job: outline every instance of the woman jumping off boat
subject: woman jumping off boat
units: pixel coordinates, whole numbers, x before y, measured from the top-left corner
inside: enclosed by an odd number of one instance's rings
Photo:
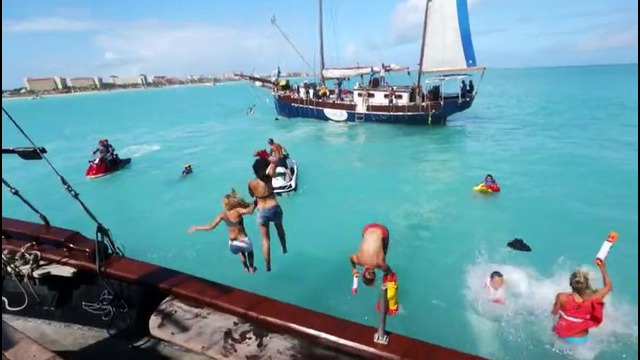
[[[253,169],[256,179],[248,180],[248,186],[249,194],[256,199],[254,204],[256,205],[257,213],[256,219],[262,238],[263,253],[266,265],[266,271],[271,271],[270,252],[270,242],[269,223],[273,223],[276,229],[282,248],[283,253],[287,254],[286,238],[285,231],[282,223],[283,217],[283,213],[281,208],[276,199],[272,184],[272,178],[275,172],[275,166],[270,164],[269,160],[262,158],[257,158],[253,164]]]
[[[254,256],[252,243],[248,236],[244,227],[243,216],[253,213],[255,206],[245,201],[236,193],[235,189],[231,189],[230,193],[224,196],[222,202],[224,210],[219,214],[211,224],[203,226],[194,226],[189,229],[187,233],[192,233],[196,231],[206,231],[214,229],[222,222],[226,223],[229,234],[229,249],[231,253],[240,257],[245,270],[250,273],[254,273],[256,269],[254,265]]]

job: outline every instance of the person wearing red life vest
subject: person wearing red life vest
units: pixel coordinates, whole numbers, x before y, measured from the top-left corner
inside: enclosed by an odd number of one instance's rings
[[[572,293],[558,293],[551,313],[558,316],[557,321],[553,328],[554,333],[559,337],[570,343],[585,343],[588,339],[589,330],[599,326],[603,320],[604,299],[612,289],[612,284],[603,261],[599,261],[597,264],[601,272],[604,285],[601,289],[596,290],[592,289],[588,275],[584,270],[576,270],[571,274],[569,283],[572,290]]]

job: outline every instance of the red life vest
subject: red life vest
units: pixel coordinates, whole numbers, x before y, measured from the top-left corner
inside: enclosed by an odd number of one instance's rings
[[[598,326],[603,322],[603,316],[604,302],[600,299],[596,298],[586,299],[581,302],[576,301],[573,295],[570,295],[560,309],[559,317],[557,322],[552,329],[559,337],[564,338],[573,336]]]

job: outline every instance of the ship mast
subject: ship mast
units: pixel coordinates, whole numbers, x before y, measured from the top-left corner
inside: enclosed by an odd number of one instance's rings
[[[325,84],[325,80],[323,75],[323,71],[325,67],[324,56],[323,32],[323,0],[319,0],[319,40],[320,62],[320,80],[321,84]]]
[[[426,37],[427,27],[427,21],[429,8],[429,4],[431,0],[426,0],[424,18],[423,24],[422,41],[420,53],[419,63],[418,76],[417,84],[421,89],[421,79],[423,63],[424,56],[425,50]]]

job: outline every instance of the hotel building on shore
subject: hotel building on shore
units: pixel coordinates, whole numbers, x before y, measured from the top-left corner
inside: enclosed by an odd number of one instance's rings
[[[75,88],[83,88],[87,89],[92,88],[98,89],[102,87],[103,82],[101,77],[78,77],[74,78],[68,78],[68,86]]]
[[[33,78],[29,77],[24,79],[25,88],[29,91],[38,92],[52,91],[61,90],[67,88],[67,83],[66,78],[55,76],[56,77],[40,78]]]

